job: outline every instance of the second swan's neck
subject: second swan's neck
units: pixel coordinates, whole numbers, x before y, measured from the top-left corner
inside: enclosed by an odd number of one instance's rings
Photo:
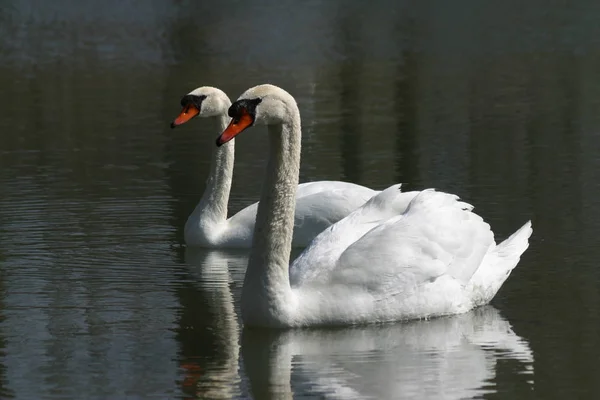
[[[242,293],[242,315],[245,322],[263,325],[279,325],[288,318],[287,310],[291,305],[291,291],[288,273],[294,223],[296,192],[299,176],[301,145],[301,130],[299,113],[297,108],[290,113],[289,121],[281,125],[269,125],[270,154],[258,209],[252,247]]]
[[[232,180],[234,164],[234,140],[216,148],[213,152],[209,176],[207,180],[205,190],[201,199],[193,214],[198,223],[218,223],[227,220],[227,210]],[[229,117],[224,114],[217,118],[219,125],[220,133],[227,128],[229,121]]]

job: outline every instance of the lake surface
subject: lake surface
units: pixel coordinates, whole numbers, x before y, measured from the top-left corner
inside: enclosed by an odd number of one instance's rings
[[[22,399],[311,398],[446,399],[590,399],[600,397],[600,248],[597,244],[600,224],[600,6],[597,1],[424,1],[243,1],[11,0],[0,2],[0,397]],[[352,181],[379,189],[404,181],[406,190],[432,187],[461,195],[490,223],[500,241],[531,218],[535,230],[528,250],[491,305],[461,316],[401,324],[343,329],[276,332],[243,330],[239,317],[239,300],[247,257],[245,252],[217,252],[185,248],[182,226],[202,193],[218,128],[209,121],[197,119],[174,131],[168,124],[180,112],[180,97],[200,85],[217,86],[234,98],[251,86],[268,82],[280,85],[297,98],[303,119],[302,181],[328,179]],[[258,199],[267,152],[264,129],[256,129],[237,140],[236,165],[230,208],[232,213]]]

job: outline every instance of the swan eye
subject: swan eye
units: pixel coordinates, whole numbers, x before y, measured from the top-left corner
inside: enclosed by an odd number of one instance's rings
[[[251,99],[247,101],[255,107],[262,102],[262,98],[254,98],[256,99]]]
[[[253,99],[245,99],[239,100],[233,103],[228,110],[228,115],[234,119],[239,118],[245,114],[249,115],[254,119],[256,112],[256,106],[262,102],[262,98],[255,98]]]
[[[188,94],[184,96],[183,96],[181,100],[181,106],[185,108],[186,107],[190,105],[190,104],[195,106],[198,110],[201,110],[202,104],[202,102],[208,97],[205,95],[194,95]]]

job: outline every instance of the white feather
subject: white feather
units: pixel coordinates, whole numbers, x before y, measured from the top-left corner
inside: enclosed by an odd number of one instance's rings
[[[460,201],[457,196],[429,189],[420,192],[402,193],[398,184],[386,189],[341,220],[320,233],[288,269],[292,230],[294,223],[295,192],[300,160],[300,115],[293,97],[281,89],[270,85],[262,85],[245,92],[239,99],[262,99],[256,110],[256,123],[269,125],[271,151],[263,192],[258,208],[255,236],[242,292],[242,317],[246,325],[281,327],[360,324],[426,318],[465,312],[492,299],[527,247],[532,231],[530,221],[503,243],[496,245],[490,226],[474,213],[472,206]]]

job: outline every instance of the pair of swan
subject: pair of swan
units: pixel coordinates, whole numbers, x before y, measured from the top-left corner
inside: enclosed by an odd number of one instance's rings
[[[232,181],[234,162],[234,141],[232,140],[214,151],[206,187],[203,196],[185,224],[184,237],[187,246],[218,248],[251,248],[258,203],[254,203],[227,219],[227,208]],[[378,192],[360,185],[338,181],[318,181],[297,185],[293,241],[293,247],[306,247],[316,235],[354,210]],[[213,87],[205,86],[196,89],[183,97],[181,103],[183,109],[179,116],[172,122],[171,127],[176,127],[195,117],[218,119],[220,134],[227,126],[230,119],[226,113],[231,105],[229,97],[221,90]]]
[[[217,139],[217,145],[222,146],[253,125],[268,125],[270,152],[263,191],[257,207],[253,241],[242,292],[241,311],[245,325],[283,328],[322,325],[346,325],[415,319],[462,313],[489,302],[500,288],[527,248],[532,229],[530,220],[501,244],[496,245],[490,226],[472,211],[472,206],[458,200],[457,196],[429,189],[419,192],[401,193],[399,184],[375,194],[359,207],[317,235],[295,261],[289,265],[295,223],[301,144],[301,126],[299,109],[293,97],[281,88],[266,84],[247,89],[227,110],[232,119]],[[185,122],[191,114],[197,115],[202,105],[188,106],[196,100],[183,98],[184,111],[173,124]]]

